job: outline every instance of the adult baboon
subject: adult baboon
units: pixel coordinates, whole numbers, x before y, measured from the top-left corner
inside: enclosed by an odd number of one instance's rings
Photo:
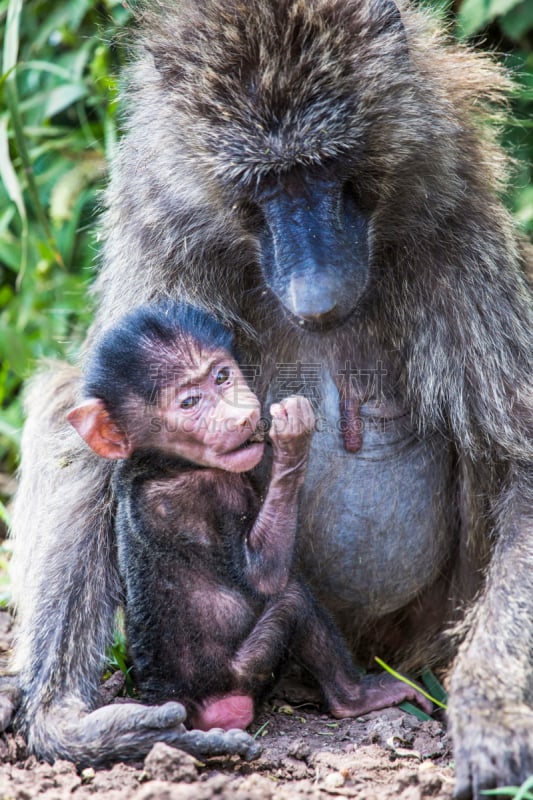
[[[301,566],[318,597],[329,608],[360,661],[368,663],[376,653],[412,668],[423,663],[447,663],[454,651],[446,627],[463,616],[462,641],[451,675],[450,717],[457,770],[457,798],[479,797],[481,789],[519,781],[533,770],[533,544],[531,512],[531,300],[523,272],[525,249],[497,195],[504,161],[485,122],[489,104],[506,89],[504,77],[486,61],[440,38],[424,14],[386,0],[220,0],[171,2],[158,0],[145,11],[137,61],[132,67],[128,92],[129,122],[109,191],[103,268],[95,289],[100,303],[94,330],[100,331],[127,309],[163,295],[188,298],[233,324],[267,401],[306,389],[313,397],[322,428],[313,440],[301,511]],[[102,655],[119,597],[108,473],[78,445],[63,418],[78,397],[77,371],[64,367],[39,380],[31,395],[15,524],[20,633],[16,661],[23,687],[21,722],[33,751],[46,756],[98,756],[98,736],[116,726],[132,752],[142,753],[150,739],[173,739],[172,719],[164,718],[142,738],[129,721],[106,717],[97,732],[93,709]],[[159,710],[136,708],[136,715],[147,720]],[[107,753],[122,754],[116,732]]]

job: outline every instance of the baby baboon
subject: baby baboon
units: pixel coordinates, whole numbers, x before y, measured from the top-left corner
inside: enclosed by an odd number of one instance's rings
[[[334,617],[356,658],[367,664],[376,653],[406,667],[450,663],[457,643],[445,631],[463,617],[460,648],[451,673],[449,714],[455,749],[458,798],[479,797],[482,788],[518,783],[533,770],[533,637],[531,293],[524,276],[525,247],[497,196],[504,161],[485,119],[507,85],[500,72],[483,58],[442,39],[426,13],[388,0],[186,0],[173,4],[155,0],[142,13],[137,56],[129,77],[129,119],[109,190],[103,268],[96,287],[99,306],[94,331],[100,333],[126,311],[164,295],[190,299],[234,326],[247,369],[254,369],[261,401],[269,404],[297,392],[311,398],[318,420],[301,497],[298,565],[316,596]],[[38,380],[30,397],[15,525],[15,563],[20,625],[16,662],[23,690],[20,722],[34,752],[50,756],[89,750],[89,727],[101,662],[119,592],[114,543],[109,467],[85,452],[65,428],[64,413],[78,401],[78,374],[65,366]],[[67,736],[63,722],[79,709],[78,727]]]
[[[189,724],[202,730],[245,728],[252,722],[255,702],[264,696],[290,652],[318,679],[330,712],[337,717],[355,716],[413,698],[430,711],[431,704],[409,686],[387,675],[359,677],[339,633],[292,567],[297,520],[297,497],[304,478],[314,418],[308,399],[294,395],[271,407],[272,422],[269,439],[274,452],[269,486],[262,504],[247,472],[257,465],[264,452],[259,400],[249,389],[231,351],[232,338],[227,329],[191,305],[167,302],[140,308],[125,317],[102,337],[90,359],[84,382],[85,400],[68,414],[69,421],[94,451],[108,459],[121,459],[112,480],[117,501],[116,522],[119,568],[124,584],[128,640],[138,684],[145,700],[156,703],[177,699],[186,707]]]

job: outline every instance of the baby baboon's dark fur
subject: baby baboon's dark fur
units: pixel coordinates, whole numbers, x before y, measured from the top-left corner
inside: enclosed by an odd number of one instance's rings
[[[462,640],[451,674],[450,722],[455,745],[458,798],[479,797],[482,788],[518,782],[533,770],[533,610],[531,294],[524,277],[524,247],[497,195],[506,164],[485,123],[487,108],[505,92],[506,80],[489,62],[441,39],[425,15],[402,5],[401,18],[391,0],[215,0],[173,3],[161,0],[145,11],[138,57],[130,72],[128,131],[111,182],[103,267],[96,289],[99,305],[95,331],[113,322],[125,310],[164,294],[191,299],[234,325],[250,363],[261,367],[259,388],[271,397],[295,392],[294,380],[304,381],[324,422],[323,433],[314,437],[302,508],[302,567],[321,600],[331,610],[360,660],[378,653],[411,665],[448,662],[454,650],[444,628],[463,616]],[[83,712],[93,707],[102,654],[118,597],[107,476],[77,445],[64,422],[64,411],[76,401],[77,377],[70,368],[58,368],[37,383],[30,398],[17,514],[15,556],[21,625],[16,662],[24,689],[21,722],[33,750],[48,757],[90,751],[91,726]],[[74,704],[80,713],[76,737],[64,734],[63,719]],[[362,437],[341,436],[336,426],[342,417],[363,428]]]

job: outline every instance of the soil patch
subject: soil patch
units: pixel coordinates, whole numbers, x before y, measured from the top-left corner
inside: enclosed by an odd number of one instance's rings
[[[398,709],[388,709],[356,719],[338,721],[320,712],[308,690],[285,680],[258,715],[252,729],[262,746],[262,754],[256,761],[246,763],[234,757],[211,759],[203,763],[162,743],[156,744],[142,764],[115,764],[111,769],[77,771],[74,765],[61,760],[50,766],[28,755],[22,738],[9,732],[0,736],[0,800],[58,800],[92,798],[111,800],[282,800],[286,798],[322,798],[347,797],[359,800],[419,800],[423,798],[451,800],[453,793],[453,776],[450,747],[443,724],[438,721],[422,722]],[[4,659],[10,644],[10,622],[7,614],[0,614],[0,647]]]

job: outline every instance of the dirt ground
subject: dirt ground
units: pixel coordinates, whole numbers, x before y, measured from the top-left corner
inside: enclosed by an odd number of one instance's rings
[[[210,759],[205,764],[162,743],[156,744],[142,764],[119,763],[109,769],[78,772],[72,764],[60,760],[51,766],[28,756],[23,739],[8,732],[0,736],[0,800],[58,800],[92,798],[115,800],[282,800],[288,798],[322,798],[347,797],[359,800],[419,800],[423,798],[451,800],[453,789],[450,746],[441,721],[422,722],[398,709],[375,712],[354,720],[337,721],[321,712],[313,700],[312,690],[285,681],[274,693],[251,727],[262,746],[262,754],[256,761],[246,763],[235,757]],[[10,618],[6,613],[0,613],[0,651],[4,664],[11,642]]]

